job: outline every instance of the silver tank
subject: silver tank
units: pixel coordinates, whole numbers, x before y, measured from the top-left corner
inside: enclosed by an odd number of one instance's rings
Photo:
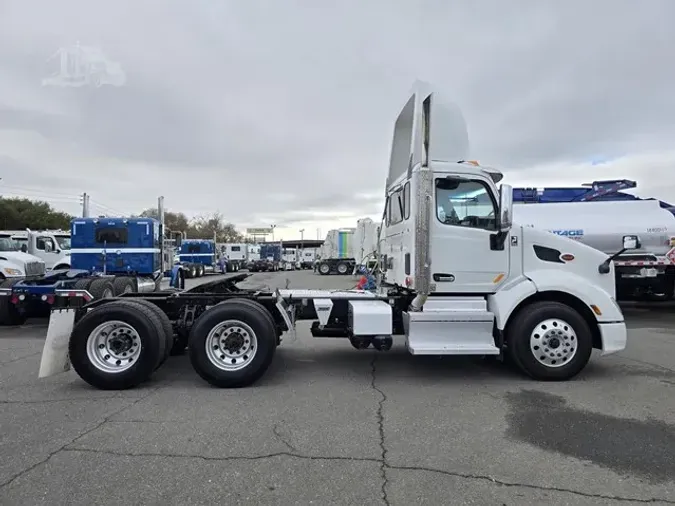
[[[532,204],[524,203],[514,203],[514,223],[545,230],[577,240],[607,254],[613,254],[621,249],[623,235],[639,235],[642,246],[640,250],[630,252],[631,254],[650,253],[656,255],[665,255],[670,249],[670,238],[675,236],[675,216],[667,210],[661,208],[657,200],[641,200],[637,201],[606,201]]]

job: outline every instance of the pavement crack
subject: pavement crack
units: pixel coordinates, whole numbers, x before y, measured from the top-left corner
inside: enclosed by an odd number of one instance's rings
[[[275,424],[272,429],[273,433],[279,442],[280,442],[284,445],[294,454],[298,454],[298,450],[280,433],[278,424]]]
[[[586,492],[562,487],[539,486],[526,483],[511,482],[498,479],[489,475],[476,474],[456,472],[421,466],[409,466],[385,464],[386,469],[402,471],[416,471],[434,473],[458,478],[485,481],[495,484],[507,487],[522,488],[545,491],[567,493],[590,498],[611,500],[625,502],[650,503],[660,503],[675,504],[675,500],[671,500],[660,498],[637,498]]]
[[[301,460],[320,461],[337,461],[358,462],[381,463],[380,459],[376,458],[337,456],[320,456],[306,455],[293,452],[275,452],[261,455],[241,456],[214,457],[195,454],[186,454],[159,452],[119,452],[111,450],[95,449],[83,447],[69,447],[63,449],[64,452],[79,452],[110,455],[124,457],[147,458],[170,458],[195,459],[199,460],[220,462],[235,461],[250,461],[263,460],[280,457],[296,458]]]
[[[42,350],[31,354],[16,358],[11,360],[0,362],[0,366],[4,366],[17,362],[42,354]]]
[[[379,394],[380,396],[376,413],[376,417],[378,428],[379,444],[381,456],[379,460],[380,466],[380,473],[382,481],[381,492],[382,499],[386,506],[390,504],[387,492],[388,479],[387,474],[387,448],[385,443],[384,420],[384,416],[383,412],[384,404],[387,399],[386,394],[376,385],[377,374],[376,363],[378,354],[374,354],[371,364],[371,388]]]
[[[61,452],[66,450],[68,446],[72,445],[82,438],[100,428],[114,416],[142,401],[149,397],[156,392],[159,388],[154,388],[147,393],[147,394],[136,399],[131,403],[124,406],[105,417],[98,423],[78,435],[55,450],[48,453],[47,456],[36,463],[16,473],[0,484],[0,490],[2,490],[9,486],[19,478],[49,461],[52,457]]]

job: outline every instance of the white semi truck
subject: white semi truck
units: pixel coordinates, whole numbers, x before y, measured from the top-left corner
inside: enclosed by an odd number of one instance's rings
[[[28,279],[38,278],[44,275],[46,271],[45,262],[35,256],[22,251],[20,243],[14,240],[11,234],[0,233],[0,289],[10,289],[17,283],[23,280]],[[13,325],[22,323],[25,319],[19,314],[11,303],[9,297],[0,297],[0,325]]]
[[[26,230],[22,231],[18,230],[16,231],[2,231],[1,234],[11,234],[12,239],[20,245],[21,250],[39,258],[45,263],[47,270],[65,270],[70,269],[71,265],[70,256],[70,233],[63,231],[54,231],[48,230],[36,231]]]
[[[503,174],[466,161],[468,154],[468,133],[460,110],[420,82],[396,120],[386,191],[386,220],[381,234],[384,271],[377,291],[288,289],[270,291],[242,289],[235,285],[248,274],[238,274],[190,289],[149,294],[133,293],[83,304],[82,297],[72,290],[60,294],[60,308],[52,311],[39,373],[42,378],[62,371],[71,364],[81,379],[100,389],[127,389],[148,380],[161,363],[164,350],[180,336],[189,335],[189,358],[194,369],[204,380],[220,388],[249,386],[264,374],[287,333],[293,340],[296,320],[312,320],[310,332],[316,338],[345,338],[357,349],[390,350],[394,336],[401,336],[412,355],[507,355],[522,371],[536,380],[568,380],[584,369],[595,347],[605,355],[625,349],[627,336],[624,318],[616,302],[612,258],[594,248],[539,230],[512,224],[512,188],[506,184],[497,187]],[[476,204],[453,212],[451,201],[470,197]],[[625,236],[622,249],[638,248],[639,237]]]
[[[299,250],[299,261],[301,269],[312,269],[315,264],[317,257],[317,248],[303,248]]]
[[[614,259],[616,275],[617,300],[643,300],[662,301],[672,299],[675,291],[675,217],[671,211],[662,207],[658,200],[618,200],[614,201],[558,202],[541,204],[521,203],[514,204],[514,220],[523,225],[545,230],[558,235],[581,242],[610,255],[620,249],[624,235],[639,235],[641,244],[639,249],[627,252]]]

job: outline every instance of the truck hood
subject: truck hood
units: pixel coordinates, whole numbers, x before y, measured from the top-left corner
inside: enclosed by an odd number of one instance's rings
[[[578,275],[591,283],[599,286],[611,296],[615,297],[615,276],[613,262],[610,268],[610,272],[606,274],[600,274],[598,268],[608,257],[608,255],[578,241],[554,234],[550,232],[529,227],[521,227],[523,236],[523,247],[532,247],[536,245],[542,246],[560,251],[561,255],[568,254],[573,255],[574,259],[560,264],[554,263],[551,267],[558,265]],[[536,269],[535,265],[540,263],[533,255],[525,254],[524,259],[525,263],[524,268],[526,273],[529,269]],[[530,257],[534,263],[530,263]]]
[[[5,260],[18,264],[25,264],[29,262],[41,261],[39,258],[29,254],[21,252],[14,252],[0,252],[0,260],[4,259]]]

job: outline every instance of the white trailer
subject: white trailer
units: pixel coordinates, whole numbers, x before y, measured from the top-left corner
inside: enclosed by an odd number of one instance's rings
[[[244,273],[186,290],[151,294],[127,294],[126,299],[101,299],[83,306],[75,291],[61,294],[61,307],[52,311],[41,363],[40,377],[56,374],[70,364],[84,381],[103,390],[129,388],[148,380],[161,362],[166,349],[179,336],[189,334],[189,356],[193,368],[206,381],[220,388],[250,386],[266,372],[286,334],[294,338],[296,320],[312,320],[310,332],[316,338],[346,338],[357,350],[372,347],[383,352],[391,348],[394,336],[401,336],[412,355],[508,355],[524,373],[538,380],[566,380],[578,374],[587,364],[595,347],[605,355],[625,349],[627,334],[624,317],[615,300],[614,268],[611,257],[586,245],[536,229],[511,224],[513,188],[505,184],[497,187],[503,174],[468,161],[468,133],[460,110],[420,83],[396,120],[386,191],[386,219],[382,235],[383,275],[377,291],[288,289],[269,291],[238,288],[235,283],[248,276]],[[451,207],[455,199],[470,199],[475,203],[458,212]],[[638,248],[639,237],[624,236],[622,248]],[[110,336],[105,328],[116,325],[126,330],[119,336]]]
[[[352,273],[356,264],[354,246],[354,234],[356,229],[352,228],[346,228],[342,229],[335,229],[328,232],[323,244],[319,250],[317,261],[317,272],[322,275],[337,274],[343,275]]]
[[[661,301],[671,299],[675,291],[675,217],[669,210],[662,208],[658,200],[618,200],[612,201],[571,202],[538,204],[522,203],[514,204],[514,221],[523,225],[540,229],[584,243],[607,254],[611,254],[620,249],[624,235],[636,235],[640,236],[641,248],[623,254],[614,259],[618,300],[641,298]]]

